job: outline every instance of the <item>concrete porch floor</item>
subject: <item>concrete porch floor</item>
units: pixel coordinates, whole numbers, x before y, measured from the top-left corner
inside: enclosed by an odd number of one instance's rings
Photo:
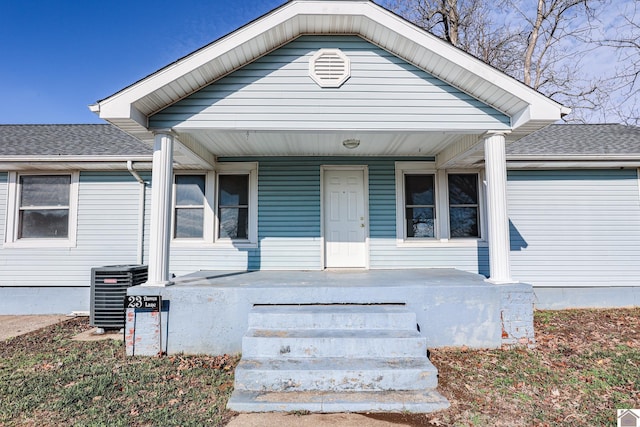
[[[488,288],[495,286],[485,281],[484,276],[448,268],[440,269],[413,269],[381,270],[339,269],[316,271],[242,271],[238,272],[220,271],[200,271],[174,278],[174,286],[187,286],[202,287],[213,286],[237,288],[241,287],[262,288],[285,287],[339,287],[343,288],[362,287],[443,286],[468,287],[481,287]]]
[[[129,309],[127,313],[128,345],[136,345],[135,354],[156,354],[160,351],[171,353],[209,354],[240,353],[242,346],[242,338],[247,329],[248,313],[254,305],[350,304],[403,304],[416,315],[421,335],[427,338],[428,347],[463,346],[474,348],[497,348],[504,343],[505,329],[510,336],[509,322],[514,316],[520,322],[520,306],[524,307],[524,324],[515,323],[516,327],[533,337],[533,332],[526,320],[532,321],[532,292],[530,284],[494,285],[485,281],[483,276],[454,269],[399,269],[393,270],[264,271],[242,272],[224,271],[201,271],[175,278],[173,286],[153,287],[138,286],[129,288],[128,295],[161,295],[164,303],[163,311],[155,319],[151,313]]]

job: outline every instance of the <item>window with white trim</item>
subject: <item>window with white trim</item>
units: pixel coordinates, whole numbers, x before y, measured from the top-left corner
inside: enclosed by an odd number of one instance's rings
[[[220,239],[247,240],[249,235],[249,174],[220,174],[218,177],[218,228],[217,232]]]
[[[8,200],[9,204],[5,242],[9,247],[13,244],[36,247],[43,246],[75,246],[76,230],[78,181],[79,173],[50,173],[46,174],[34,173],[14,173],[9,174],[9,189]]]
[[[233,243],[234,245],[257,244],[257,227],[258,221],[257,206],[258,200],[257,163],[221,163],[217,165],[216,217],[216,238],[219,243]]]
[[[174,204],[173,237],[177,239],[183,238],[192,239],[204,239],[204,233],[205,201],[206,175],[202,174],[189,175],[185,174],[175,175],[174,192]]]
[[[215,172],[191,173],[176,173],[174,178],[173,215],[173,238],[175,243],[180,244],[207,243],[212,244],[253,245],[257,244],[257,163],[217,163]]]
[[[478,185],[478,173],[451,173],[447,175],[448,181],[449,226],[450,234],[450,238],[480,238],[480,209]]]
[[[482,238],[482,224],[481,220],[482,202],[480,187],[480,176],[479,172],[436,170],[434,162],[396,162],[396,197],[397,237],[398,241],[413,244],[470,240],[476,241]]]
[[[405,228],[407,238],[434,238],[436,234],[435,174],[416,174],[412,173],[404,175],[404,194],[405,216],[406,225]]]

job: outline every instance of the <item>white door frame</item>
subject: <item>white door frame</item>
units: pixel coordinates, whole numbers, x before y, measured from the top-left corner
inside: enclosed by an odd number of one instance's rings
[[[365,228],[364,241],[365,247],[365,269],[370,269],[369,220],[369,186],[368,165],[321,165],[320,170],[320,183],[321,235],[321,264],[323,269],[327,269],[325,253],[326,249],[325,228],[325,199],[324,176],[325,171],[330,170],[342,170],[344,171],[355,170],[363,172],[363,189],[364,209],[365,221],[364,219]],[[353,267],[356,268],[363,268],[361,267]]]

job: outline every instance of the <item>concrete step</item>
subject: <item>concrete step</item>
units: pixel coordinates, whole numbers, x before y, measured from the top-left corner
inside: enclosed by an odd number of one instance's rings
[[[401,412],[426,413],[449,408],[449,403],[441,394],[434,390],[412,391],[382,391],[338,392],[320,391],[298,392],[255,392],[236,389],[229,400],[227,407],[232,410],[242,412],[280,412],[305,411],[323,413],[356,412]]]
[[[249,329],[243,338],[243,357],[252,358],[264,358],[268,357],[279,358],[330,357],[373,358],[426,357],[426,339],[420,336],[416,330],[370,330],[306,329],[277,330],[273,329]]]
[[[415,330],[417,325],[415,313],[408,311],[403,305],[302,305],[298,306],[257,306],[252,309],[249,315],[249,328],[256,329],[264,329],[268,328],[279,329],[378,329],[402,329]]]
[[[366,305],[314,305],[310,306],[256,306],[249,313],[249,328],[243,339],[242,358],[235,372],[235,389],[227,407],[233,410],[250,412],[289,411],[336,412],[429,412],[449,407],[446,399],[435,391],[437,384],[437,370],[427,358],[426,341],[416,329],[416,316],[402,306]]]
[[[437,370],[425,356],[417,358],[395,358],[391,359],[373,358],[306,358],[279,360],[271,359],[242,359],[235,371],[236,388],[248,391],[310,391],[314,390],[333,391],[371,391],[400,390],[422,390],[435,388],[437,384]]]

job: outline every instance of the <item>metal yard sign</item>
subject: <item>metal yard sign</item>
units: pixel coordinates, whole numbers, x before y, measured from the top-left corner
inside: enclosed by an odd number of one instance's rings
[[[126,308],[140,309],[144,309],[154,311],[160,311],[162,305],[161,296],[157,295],[151,296],[129,295],[126,298]]]

